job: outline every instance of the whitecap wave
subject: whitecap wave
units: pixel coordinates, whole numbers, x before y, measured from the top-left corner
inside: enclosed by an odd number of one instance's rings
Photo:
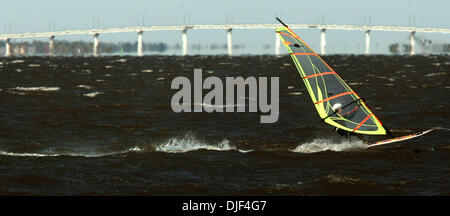
[[[357,82],[353,82],[348,84],[351,86],[364,85],[364,83]]]
[[[0,151],[0,155],[8,156],[21,157],[54,157],[63,156],[82,157],[99,157],[108,156],[116,154],[119,154],[120,152],[100,153],[93,153],[95,152],[89,153],[68,152],[66,153],[20,153],[12,152]]]
[[[93,151],[79,151],[75,150],[67,151],[55,151],[49,150],[37,153],[16,152],[0,151],[0,155],[18,157],[57,157],[61,156],[82,157],[102,157],[116,155],[123,154],[131,152],[143,152],[144,150],[138,146],[134,146],[124,150],[120,151],[103,152]]]
[[[59,91],[60,89],[60,87],[16,87],[11,89],[17,90],[24,91]]]
[[[241,150],[231,145],[229,141],[225,139],[218,143],[214,144],[210,144],[200,140],[193,136],[189,135],[182,138],[171,138],[166,142],[156,146],[155,151],[170,153],[182,153],[204,149],[204,150],[221,151],[229,151],[233,150],[245,153],[252,151],[253,150]]]
[[[9,63],[13,64],[18,63],[22,63],[25,61],[23,60],[19,60],[21,59],[17,60],[14,60]]]
[[[185,153],[191,151],[203,150],[220,151],[238,151],[242,153],[246,153],[254,150],[243,150],[231,145],[229,141],[225,139],[217,143],[211,144],[200,140],[194,136],[190,135],[186,135],[185,137],[179,138],[170,138],[165,142],[155,145],[134,146],[123,148],[120,150],[114,150],[106,151],[102,149],[88,148],[53,149],[51,148],[36,152],[15,152],[0,150],[0,155],[4,156],[19,157],[61,157],[65,156],[74,157],[85,157],[89,158],[102,157],[121,155],[129,153],[161,152],[168,153]]]
[[[27,95],[25,93],[21,92],[7,91],[9,93],[17,95]]]
[[[447,75],[447,73],[445,72],[437,72],[435,73],[431,73],[424,76],[428,77],[441,76]]]
[[[325,151],[333,151],[337,152],[354,150],[361,149],[365,149],[368,147],[367,146],[363,141],[359,140],[347,141],[349,140],[332,141],[331,139],[317,138],[310,142],[298,145],[295,149],[289,151],[292,151],[290,152],[305,153],[315,153]]]
[[[303,93],[301,92],[291,92],[286,94],[290,95],[303,95]]]
[[[98,91],[94,92],[83,94],[83,96],[90,97],[94,97],[100,94],[104,94],[101,92],[96,92]]]
[[[35,153],[18,153],[12,152],[0,151],[0,155],[10,156],[23,157],[52,157],[59,156],[59,154],[53,154]]]
[[[84,85],[79,85],[76,87],[80,88],[89,89],[93,89],[93,87],[92,86]]]
[[[123,62],[121,63],[127,62],[127,59],[118,59],[114,61],[117,62]]]

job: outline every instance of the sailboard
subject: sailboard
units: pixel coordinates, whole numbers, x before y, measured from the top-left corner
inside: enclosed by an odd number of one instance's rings
[[[402,141],[418,137],[426,134],[434,130],[435,129],[430,129],[423,131],[412,134],[407,135],[399,137],[383,140],[378,141],[369,143],[367,147],[368,148],[376,146],[378,146],[393,143]]]
[[[364,135],[388,135],[395,139],[387,128],[381,122],[366,104],[364,100],[316,53],[297,35],[285,24],[278,18],[277,19],[283,26],[276,29],[276,32],[291,57],[310,96],[314,106],[318,114],[322,121],[335,127],[349,132]],[[395,142],[406,140],[405,138],[399,137]],[[419,135],[414,135],[407,138],[409,139],[421,136]]]

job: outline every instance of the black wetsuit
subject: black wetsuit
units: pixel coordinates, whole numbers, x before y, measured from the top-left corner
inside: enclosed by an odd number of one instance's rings
[[[347,136],[349,132],[338,128],[335,129],[338,134],[342,136]]]
[[[360,139],[364,141],[366,140],[361,136],[362,135],[356,133],[343,130],[339,128],[335,128],[334,131],[335,133],[336,131],[339,135],[344,136],[348,139],[352,137],[350,136],[356,136]]]

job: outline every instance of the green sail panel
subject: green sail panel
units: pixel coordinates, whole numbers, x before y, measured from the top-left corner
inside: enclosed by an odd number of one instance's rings
[[[384,135],[386,132],[381,123],[363,101],[327,63],[306,44],[306,43],[287,27],[276,28],[276,32],[292,58],[300,75],[306,87],[314,105],[320,117],[327,123],[338,128],[348,131],[362,134],[373,135]]]

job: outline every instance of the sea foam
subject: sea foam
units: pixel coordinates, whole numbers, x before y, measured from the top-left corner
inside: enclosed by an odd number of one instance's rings
[[[229,141],[225,139],[217,143],[213,144],[208,143],[200,140],[195,137],[190,135],[187,135],[181,138],[171,138],[166,142],[156,146],[155,151],[170,153],[182,153],[204,149],[204,150],[223,151],[229,151],[233,150],[238,151],[244,153],[252,151],[253,150],[242,150],[238,149],[234,146],[230,145]]]
[[[289,151],[292,151],[290,152],[305,153],[315,153],[325,151],[336,151],[334,152],[348,151],[361,149],[365,149],[367,146],[363,141],[357,140],[351,140],[353,141],[346,140],[332,141],[332,139],[317,138],[310,142],[304,143],[299,145],[294,149]]]

